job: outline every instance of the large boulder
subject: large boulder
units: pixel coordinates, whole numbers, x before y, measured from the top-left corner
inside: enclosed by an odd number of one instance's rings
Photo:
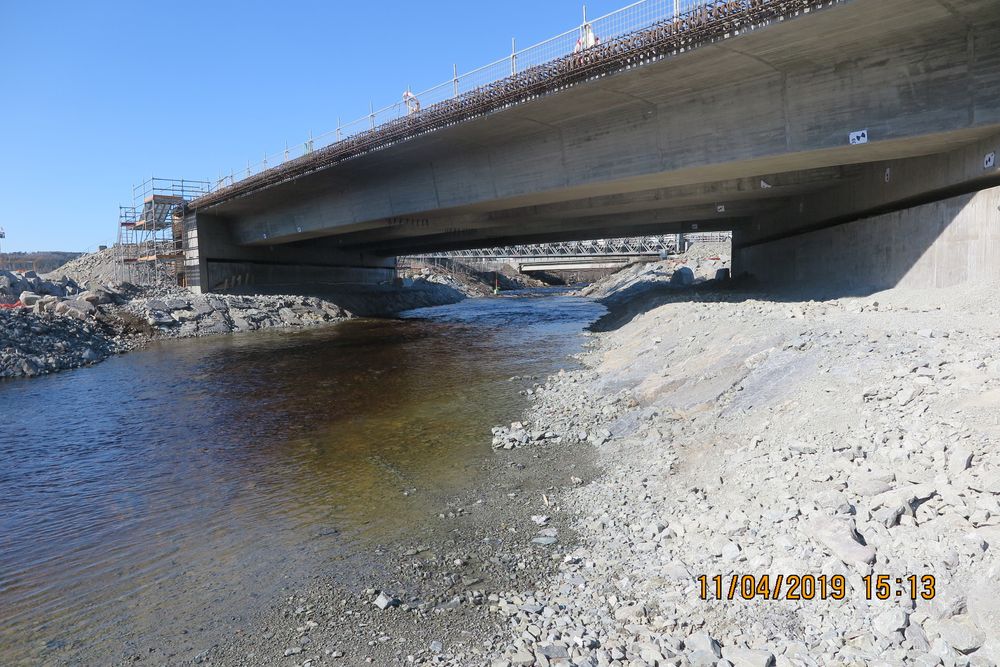
[[[671,276],[670,281],[671,284],[676,285],[687,286],[693,284],[695,280],[695,275],[692,269],[686,266],[683,266],[676,269]]]
[[[77,295],[77,299],[86,301],[94,305],[104,305],[112,303],[114,299],[113,295],[107,290],[100,287],[84,291]]]
[[[20,294],[19,299],[22,304],[27,307],[31,307],[38,303],[42,297],[36,293],[28,291],[25,291]]]
[[[67,307],[65,314],[69,316],[74,317],[80,320],[85,320],[93,316],[96,312],[96,307],[90,302],[80,299],[63,302]]]

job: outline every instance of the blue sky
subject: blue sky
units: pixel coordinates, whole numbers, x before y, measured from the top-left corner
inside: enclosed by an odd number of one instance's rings
[[[0,0],[0,226],[8,232],[2,250],[91,250],[115,240],[118,206],[129,201],[132,185],[149,176],[213,179],[285,145],[301,145],[311,130],[316,135],[336,128],[338,115],[345,121],[366,115],[370,98],[377,108],[399,100],[407,85],[418,91],[451,78],[453,62],[464,72],[509,54],[511,36],[523,47],[579,25],[582,3],[572,0],[507,0],[497,3],[451,0],[436,2],[243,1],[239,2],[31,2]],[[627,4],[625,0],[587,2],[589,16],[599,16]]]

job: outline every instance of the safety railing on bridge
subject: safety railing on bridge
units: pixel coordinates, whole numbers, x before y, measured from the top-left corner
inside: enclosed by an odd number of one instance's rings
[[[429,129],[472,117],[488,108],[495,109],[499,91],[501,103],[516,103],[539,88],[538,84],[568,85],[577,79],[560,80],[558,75],[566,73],[566,63],[577,77],[599,76],[607,71],[601,67],[639,64],[671,52],[692,47],[697,39],[710,38],[793,12],[805,10],[834,0],[641,0],[604,16],[584,20],[581,25],[527,48],[518,50],[513,42],[510,55],[460,75],[456,66],[449,80],[423,91],[405,93],[399,101],[378,109],[370,107],[369,113],[326,133],[308,139],[296,148],[285,147],[265,154],[262,160],[220,177],[212,186],[213,192],[224,190],[289,162],[295,163],[322,149],[382,130],[385,136],[347,146],[356,153],[387,145]],[[429,122],[409,123],[403,128],[397,127],[396,122],[409,117]],[[483,105],[473,98],[481,93],[488,98]],[[538,76],[525,79],[517,75],[536,71]],[[463,101],[461,107],[442,106],[451,101]],[[274,177],[260,185],[279,180],[277,172]],[[544,67],[559,62],[559,68]],[[210,194],[205,200],[217,199]]]

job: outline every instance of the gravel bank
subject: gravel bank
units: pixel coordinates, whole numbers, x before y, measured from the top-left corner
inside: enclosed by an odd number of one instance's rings
[[[558,567],[574,543],[574,532],[564,521],[566,515],[555,498],[559,490],[592,480],[594,473],[590,453],[575,451],[568,445],[551,444],[543,451],[511,450],[483,462],[487,482],[477,490],[443,500],[436,519],[414,541],[385,544],[369,553],[362,563],[337,563],[338,571],[356,573],[334,580],[324,572],[317,572],[314,580],[290,582],[283,604],[248,619],[201,657],[211,664],[249,666],[269,665],[295,667],[327,665],[486,664],[496,641],[507,639],[506,614],[499,614],[525,591],[532,590],[558,575]],[[533,610],[534,603],[524,598],[523,606]],[[550,536],[538,542],[539,529]]]
[[[507,625],[506,639],[495,637],[490,665],[993,665],[1000,656],[1000,419],[1000,342],[996,328],[1000,305],[994,294],[890,291],[869,297],[809,301],[794,296],[704,289],[659,296],[659,304],[596,336],[584,359],[588,369],[560,375],[533,392],[536,402],[523,427],[497,430],[495,446],[542,451],[555,442],[595,453],[604,472],[596,481],[556,497],[581,541],[546,585],[495,605]],[[711,587],[703,600],[698,575],[722,576],[724,599],[733,575],[769,576],[771,598],[779,576],[844,577],[844,599],[793,600],[764,598],[763,592],[719,601]],[[870,599],[862,576],[888,574],[887,600]],[[911,601],[907,576],[918,576],[918,598]],[[935,576],[934,596],[929,595],[923,576]]]

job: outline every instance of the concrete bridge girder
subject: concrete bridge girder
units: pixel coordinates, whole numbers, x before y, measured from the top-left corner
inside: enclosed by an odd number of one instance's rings
[[[889,162],[901,174],[933,162],[934,154],[981,151],[1000,130],[1000,20],[994,4],[980,0],[843,0],[819,11],[584,84],[395,145],[198,212],[198,216],[226,228],[224,244],[244,248],[267,248],[329,236],[337,251],[373,256],[423,250],[468,248],[517,241],[563,240],[636,233],[743,228],[745,241],[814,221],[824,201],[843,215],[900,200],[897,192],[873,191],[868,199],[850,195],[857,179],[869,179],[874,166]],[[937,188],[957,187],[984,176],[948,166],[944,157],[935,164],[942,173]],[[853,130],[867,130],[870,143],[850,146],[848,136]]]
[[[682,170],[695,169],[687,183],[707,177],[698,168],[717,166],[715,180],[824,165],[822,154],[785,160],[785,168],[736,170],[736,165],[771,156],[830,150],[827,166],[900,157],[936,150],[933,145],[913,145],[918,137],[990,121],[1000,124],[1000,110],[986,108],[968,93],[974,82],[990,75],[979,70],[979,54],[969,55],[969,32],[934,1],[856,0],[729,41],[740,49],[711,45],[681,56],[590,83],[367,156],[313,176],[336,193],[316,203],[324,213],[318,217],[306,201],[279,212],[265,210],[241,217],[235,233],[239,243],[291,240],[303,229],[395,217],[490,202],[509,209],[524,198],[550,203],[684,182]],[[867,129],[876,142],[863,147],[846,146],[851,129]],[[879,36],[876,46],[864,37],[866,23]],[[930,47],[919,26],[935,26]],[[286,194],[318,191],[301,183]],[[910,140],[893,147],[887,142],[896,137]]]
[[[338,236],[338,241],[344,248],[363,248],[378,254],[397,254],[397,250],[406,253],[407,244],[417,247],[435,243],[443,236],[476,244],[468,247],[484,247],[494,245],[486,242],[498,236],[521,235],[527,243],[539,235],[563,234],[563,240],[582,240],[622,235],[617,233],[623,228],[680,225],[685,230],[690,230],[690,225],[705,225],[726,230],[731,228],[735,219],[745,219],[766,210],[765,202],[737,202],[727,205],[722,212],[716,204],[650,209],[628,213],[565,217],[539,217],[515,219],[495,222],[489,220],[467,221],[462,224],[432,224],[418,229],[400,228],[378,230]],[[777,209],[781,203],[771,201],[770,208]]]

